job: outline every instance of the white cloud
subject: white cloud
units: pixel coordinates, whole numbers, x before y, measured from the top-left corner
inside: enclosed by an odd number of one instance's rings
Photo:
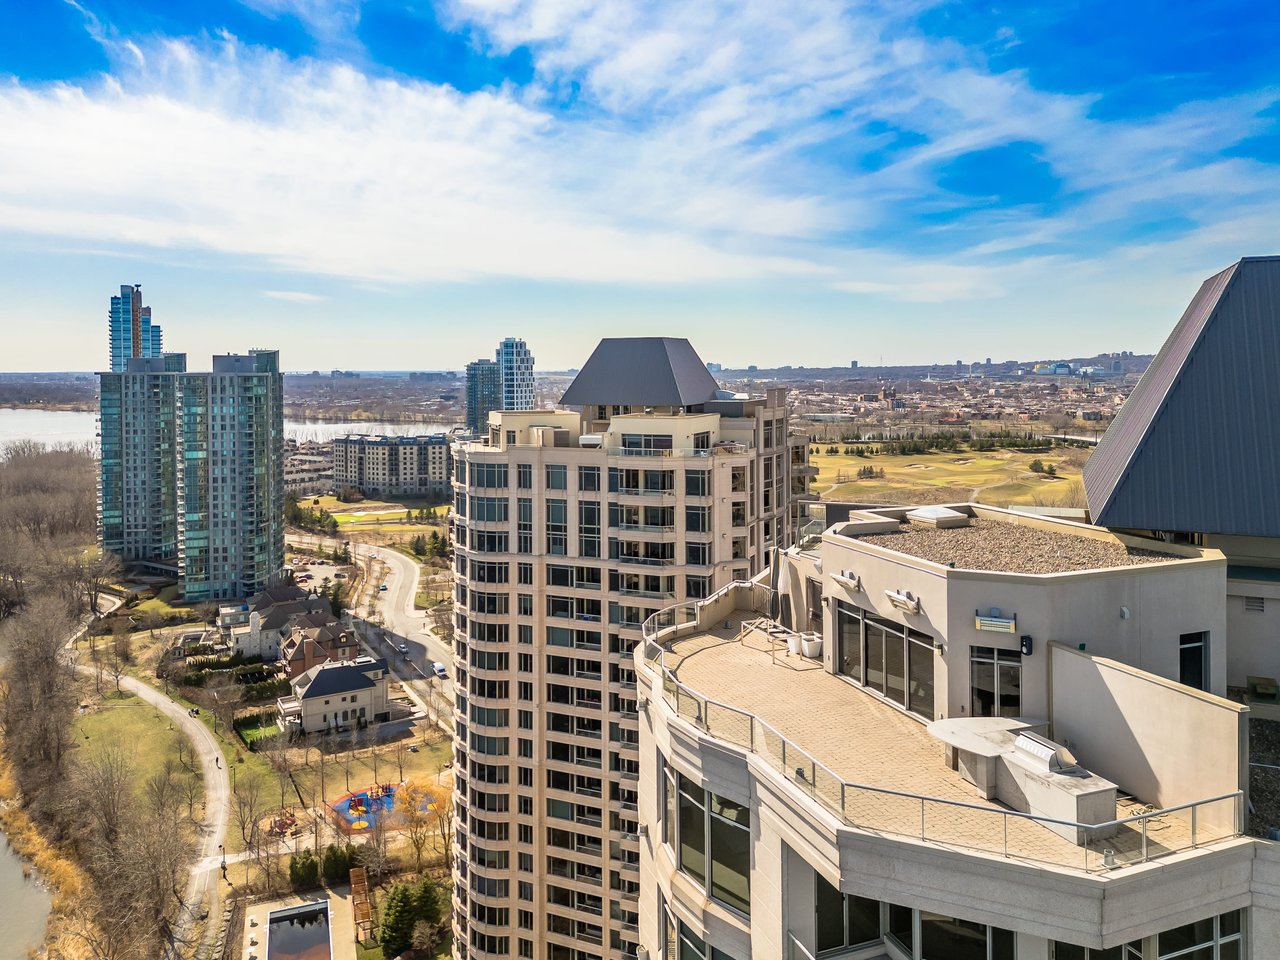
[[[1093,241],[1078,262],[1104,257],[1115,225],[1159,206],[1203,227],[1207,249],[1240,232],[1231,225],[1280,209],[1273,168],[1247,159],[1218,159],[1218,151],[1259,131],[1273,91],[1192,105],[1146,120],[1102,123],[1090,114],[1096,98],[1039,91],[1021,72],[992,73],[979,52],[917,35],[911,20],[925,4],[855,7],[823,0],[789,5],[763,0],[636,4],[625,0],[451,0],[453,23],[479,27],[497,52],[533,45],[536,82],[467,94],[429,83],[375,78],[339,61],[294,60],[223,37],[211,41],[127,40],[92,20],[94,34],[120,65],[113,75],[87,85],[0,86],[0,228],[99,245],[213,251],[251,259],[256,267],[393,284],[492,278],[654,284],[793,279],[886,299],[926,302],[991,299],[1009,295],[1011,274],[1049,268],[1036,247]],[[976,211],[924,231],[919,214],[963,210],[972,202],[937,188],[938,167],[963,153],[1021,141],[1033,142],[1071,199],[1049,217],[1035,208]],[[267,16],[295,16],[334,45],[359,22],[358,0],[243,0]],[[920,140],[871,173],[856,162],[892,136],[866,132],[870,120]],[[558,108],[573,83],[580,84],[578,107]],[[265,291],[265,296],[301,298],[295,291]],[[872,231],[887,249],[867,249]]]
[[[327,300],[325,296],[303,291],[277,290],[263,290],[262,295],[269,298],[283,301],[305,303],[321,302]]]

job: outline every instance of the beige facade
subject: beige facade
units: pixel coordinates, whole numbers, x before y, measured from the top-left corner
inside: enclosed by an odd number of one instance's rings
[[[316,734],[332,731],[342,733],[390,719],[387,689],[388,673],[385,661],[360,656],[354,660],[325,662],[313,667],[290,681],[292,694],[277,701],[278,716],[282,729],[289,733]]]
[[[449,495],[449,442],[445,434],[422,436],[387,436],[353,435],[336,438],[333,444],[333,485],[338,488],[353,487],[370,496],[398,496],[446,499]]]
[[[639,942],[640,854],[638,723],[632,654],[645,619],[670,603],[704,596],[765,569],[771,552],[792,543],[793,470],[785,390],[759,399],[734,398],[685,409],[594,405],[583,411],[493,412],[486,441],[456,443],[453,517],[456,554],[457,796],[461,836],[455,873],[455,954],[460,957],[551,957],[581,960],[635,956]]]
[[[1172,669],[1159,647],[1168,621],[1200,627],[1202,593],[1223,576],[1220,554],[1148,542],[1123,545],[1143,552],[1143,562],[1111,568],[1038,573],[1054,604],[1037,611],[1017,592],[1008,595],[998,618],[981,609],[987,627],[1036,631],[1025,656],[1020,633],[1006,634],[1005,648],[1019,650],[1024,721],[1071,750],[1089,773],[1104,771],[1120,785],[1114,820],[1088,820],[1064,837],[1061,824],[986,797],[947,726],[1000,723],[971,717],[970,651],[998,633],[975,629],[973,590],[1037,574],[940,567],[937,582],[908,579],[928,560],[854,536],[876,518],[856,515],[807,552],[790,551],[780,585],[788,604],[767,586],[768,577],[730,587],[708,601],[674,606],[648,622],[636,662],[640,706],[641,942],[650,958],[774,958],[845,957],[902,960],[1073,960],[1077,958],[1270,957],[1276,928],[1273,845],[1244,836],[1248,708],[1175,682],[1153,668]],[[931,708],[911,710],[910,687],[927,688],[924,673],[903,675],[906,705],[879,691],[868,671],[858,680],[841,675],[838,605],[855,598],[885,621],[934,630]],[[1113,617],[1111,593],[1098,600],[1094,581],[1105,572],[1166,609],[1146,627]],[[1034,779],[1038,788],[1069,792],[1082,775],[1045,771]],[[1064,536],[1109,537],[1102,530],[1069,526],[1049,530]],[[1059,611],[1091,603],[1092,625]],[[1211,636],[1224,620],[1221,601],[1209,611]],[[1145,656],[1147,670],[1111,658],[1123,654]],[[904,541],[930,555],[936,547],[927,538]],[[1129,636],[1108,639],[1118,621],[1134,628]],[[788,609],[799,634],[775,620]]]

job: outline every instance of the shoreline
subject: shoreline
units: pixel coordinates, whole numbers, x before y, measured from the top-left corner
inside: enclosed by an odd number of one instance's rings
[[[42,938],[29,952],[39,956],[47,956],[52,948],[69,946],[64,940],[66,925],[73,915],[73,908],[86,881],[80,867],[41,832],[39,827],[22,806],[20,792],[14,780],[7,760],[0,753],[0,827],[8,846],[22,863],[24,875],[48,894],[50,903]],[[60,950],[63,955],[75,955],[74,951]]]

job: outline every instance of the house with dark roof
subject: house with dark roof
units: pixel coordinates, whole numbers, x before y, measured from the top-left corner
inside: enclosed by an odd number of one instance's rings
[[[277,700],[278,723],[285,732],[303,734],[346,731],[390,720],[387,689],[388,683],[388,668],[385,660],[364,656],[348,661],[328,661],[312,667],[290,681],[292,694]]]
[[[269,589],[252,597],[237,609],[225,608],[227,626],[223,630],[234,651],[246,657],[260,657],[265,661],[272,662],[280,658],[282,641],[288,636],[297,617],[320,615],[332,620],[330,604],[326,599],[308,593],[296,585],[289,584]],[[220,622],[224,619],[220,610]]]
[[[1228,557],[1226,638],[1208,638],[1208,642],[1227,644],[1227,684],[1248,689],[1252,678],[1280,678],[1280,508],[1276,496],[1280,463],[1280,257],[1246,257],[1204,281],[1166,341],[1084,467],[1084,484],[1092,522],[1110,529],[1219,549]]]
[[[342,661],[354,658],[359,653],[359,646],[353,631],[341,621],[334,618],[327,610],[298,614],[291,618],[288,632],[280,646],[280,659],[287,677],[298,676],[315,666],[330,660]]]

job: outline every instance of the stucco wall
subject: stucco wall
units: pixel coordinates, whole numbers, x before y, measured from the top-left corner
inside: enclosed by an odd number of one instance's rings
[[[1247,786],[1248,752],[1247,707],[1152,676],[1132,667],[1052,643],[1050,647],[1051,700],[1050,715],[1052,738],[1068,745],[1084,767],[1112,781],[1142,801],[1164,807],[1229,793]],[[1234,815],[1232,803],[1222,802],[1201,809],[1200,827],[1212,826],[1216,830],[1229,826]]]

